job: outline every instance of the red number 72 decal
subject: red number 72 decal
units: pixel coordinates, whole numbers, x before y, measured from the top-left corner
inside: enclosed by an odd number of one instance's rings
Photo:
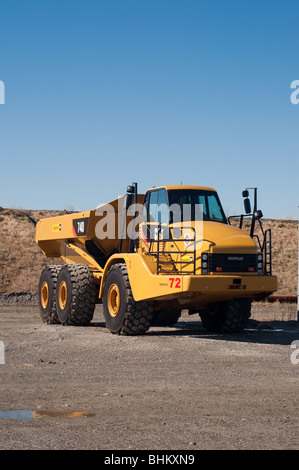
[[[181,279],[179,278],[169,278],[170,284],[170,288],[181,288]]]

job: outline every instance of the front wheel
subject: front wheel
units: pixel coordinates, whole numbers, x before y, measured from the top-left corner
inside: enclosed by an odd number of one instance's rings
[[[133,297],[128,276],[126,265],[121,262],[112,266],[109,271],[106,278],[103,293],[103,311],[107,328],[113,333],[128,335],[136,335],[143,334],[149,329],[152,318],[152,307],[150,303],[145,301],[136,302]]]
[[[251,313],[251,300],[246,298],[244,299],[234,299],[224,302],[217,303],[210,307],[210,309],[200,312],[200,316],[204,327],[210,332],[215,332],[234,333],[239,332],[245,328]]]

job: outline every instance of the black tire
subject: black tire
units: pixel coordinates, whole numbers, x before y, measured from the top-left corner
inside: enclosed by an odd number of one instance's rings
[[[84,326],[89,325],[93,317],[95,307],[97,288],[91,269],[87,265],[79,264],[70,264],[64,266],[61,270],[57,280],[56,296],[57,312],[58,320],[64,325],[71,325]]]
[[[151,326],[171,326],[177,323],[178,320],[181,314],[181,312],[177,310],[173,310],[167,309],[163,310],[153,311],[153,317],[152,321]]]
[[[56,306],[56,293],[57,279],[62,267],[63,266],[57,265],[46,266],[42,272],[40,277],[38,289],[38,298],[39,308],[42,320],[46,323],[52,324],[59,323]]]
[[[241,331],[245,328],[251,313],[251,300],[246,298],[247,299],[233,299],[226,302],[219,303],[214,305],[213,310],[212,309],[205,311],[199,313],[204,327],[210,332],[236,333]]]
[[[112,266],[109,271],[106,278],[103,293],[103,311],[107,327],[111,333],[126,335],[138,335],[143,334],[150,328],[152,317],[152,306],[149,302],[143,301],[136,302],[133,297],[128,276],[126,265],[121,262]]]

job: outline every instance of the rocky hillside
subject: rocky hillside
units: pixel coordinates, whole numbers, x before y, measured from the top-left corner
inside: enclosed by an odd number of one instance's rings
[[[49,259],[44,256],[35,242],[35,227],[29,220],[27,216],[31,216],[35,220],[46,217],[62,214],[64,212],[6,209],[0,207],[0,292],[18,292],[23,291],[36,292],[40,274],[44,266],[48,264],[62,264],[61,259]],[[279,288],[278,295],[297,295],[298,248],[298,222],[293,220],[265,220],[263,224],[265,229],[269,227],[272,229],[273,271],[279,278]]]

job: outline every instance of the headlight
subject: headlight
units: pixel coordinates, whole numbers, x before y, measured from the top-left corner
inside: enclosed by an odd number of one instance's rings
[[[208,253],[203,253],[201,256],[201,260],[202,264],[201,269],[202,274],[208,274]]]
[[[264,273],[263,272],[263,256],[262,254],[258,254],[257,259],[257,272],[260,274]]]

